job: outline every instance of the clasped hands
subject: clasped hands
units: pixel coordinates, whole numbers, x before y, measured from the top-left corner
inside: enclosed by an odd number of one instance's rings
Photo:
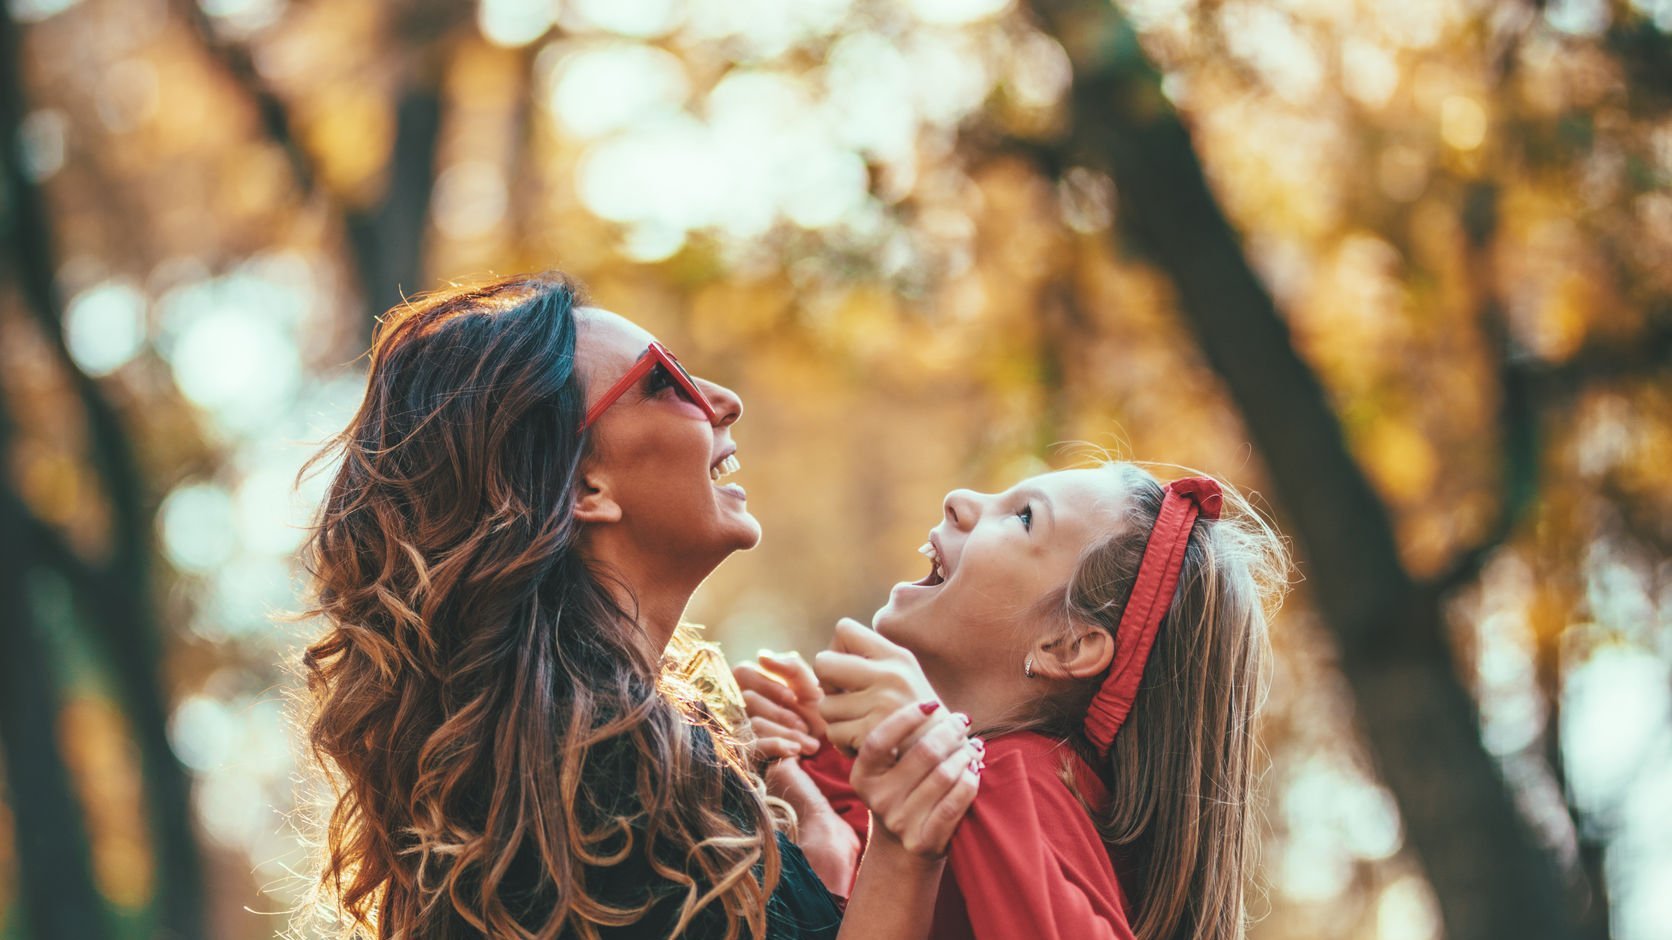
[[[765,762],[768,791],[787,800],[798,812],[803,850],[825,883],[840,891],[851,879],[858,856],[858,837],[841,820],[797,760],[829,744],[854,757],[850,783],[871,813],[871,839],[927,859],[940,858],[978,790],[984,742],[968,734],[968,718],[943,708],[912,653],[853,620],[845,618],[837,623],[831,648],[817,653],[811,666],[797,654],[765,654],[733,667],[754,736],[753,752],[757,762]]]

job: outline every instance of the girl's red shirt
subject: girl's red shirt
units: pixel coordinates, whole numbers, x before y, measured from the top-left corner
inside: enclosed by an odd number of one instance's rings
[[[1102,808],[1108,791],[1090,765],[1064,742],[1033,733],[1015,733],[988,741],[980,791],[949,846],[947,874],[938,897],[930,940],[1133,940],[1128,900],[1090,815],[1062,777],[1067,765],[1082,795],[1093,807]],[[852,761],[827,743],[815,754],[800,761],[844,821],[865,841],[869,830],[869,813],[849,783]]]

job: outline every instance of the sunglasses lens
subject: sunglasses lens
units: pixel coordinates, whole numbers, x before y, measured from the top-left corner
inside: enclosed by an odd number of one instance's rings
[[[712,411],[706,396],[696,384],[695,380],[680,362],[669,353],[666,357],[677,373],[676,377],[685,388],[689,397],[706,411],[711,413]]]

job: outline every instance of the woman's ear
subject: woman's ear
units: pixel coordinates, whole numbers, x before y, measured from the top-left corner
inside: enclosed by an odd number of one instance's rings
[[[583,473],[575,504],[575,516],[578,521],[589,524],[610,523],[619,522],[622,516],[621,506],[611,497],[607,479],[600,474],[588,472]]]
[[[1115,649],[1112,634],[1104,627],[1075,622],[1066,634],[1038,642],[1032,650],[1031,672],[1033,676],[1063,680],[1093,678],[1108,669],[1113,658]]]

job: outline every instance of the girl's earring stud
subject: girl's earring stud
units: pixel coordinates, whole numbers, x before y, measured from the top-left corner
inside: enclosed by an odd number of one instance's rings
[[[1033,678],[1033,669],[1034,655],[1030,653],[1026,658],[1024,665],[1024,676],[1029,679]]]

